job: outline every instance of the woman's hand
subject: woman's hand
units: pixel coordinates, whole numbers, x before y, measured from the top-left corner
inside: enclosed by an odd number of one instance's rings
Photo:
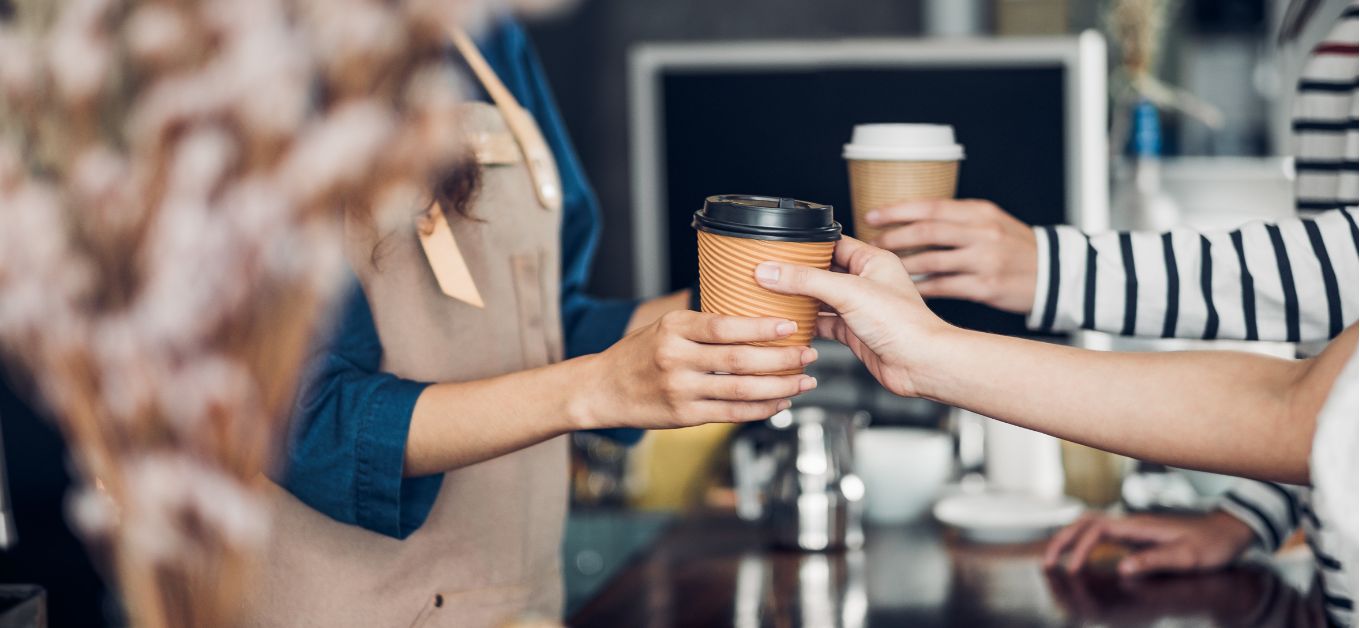
[[[1118,573],[1126,576],[1160,572],[1204,571],[1222,568],[1237,558],[1255,539],[1254,533],[1245,523],[1226,513],[1217,511],[1206,515],[1185,516],[1163,515],[1137,515],[1121,518],[1112,518],[1100,513],[1089,513],[1059,532],[1049,544],[1044,559],[1045,569],[1058,567],[1064,553],[1070,553],[1066,566],[1068,572],[1074,573],[1082,569],[1095,546],[1102,541],[1109,540],[1130,543],[1141,547],[1119,560]]]
[[[897,257],[890,252],[869,246],[850,238],[843,238],[837,243],[832,266],[845,272],[830,272],[799,265],[771,262],[761,263],[755,270],[756,280],[764,287],[775,292],[811,296],[821,300],[834,311],[834,315],[823,315],[818,321],[818,336],[834,339],[849,347],[883,385],[896,394],[904,396],[921,396],[921,390],[914,376],[913,365],[930,363],[923,359],[929,346],[940,346],[934,340],[955,329],[942,321],[927,308]]]
[[[764,419],[789,406],[788,398],[815,388],[816,379],[806,375],[757,375],[803,368],[816,360],[816,350],[805,347],[758,347],[733,343],[776,341],[797,330],[794,322],[775,318],[748,318],[684,311],[672,311],[632,333],[601,354],[588,357],[587,379],[580,382],[581,392],[571,410],[584,429],[605,427],[674,428],[713,422],[740,422]]]
[[[1031,228],[1008,214],[993,203],[981,200],[938,200],[912,202],[876,210],[865,216],[868,223],[875,226],[908,223],[881,236],[871,244],[890,250],[931,247],[944,249],[917,253],[901,258],[902,265],[912,275],[930,275],[915,285],[921,296],[966,299],[1016,313],[1028,313],[1032,309],[1035,296],[1037,269],[1036,239]]]

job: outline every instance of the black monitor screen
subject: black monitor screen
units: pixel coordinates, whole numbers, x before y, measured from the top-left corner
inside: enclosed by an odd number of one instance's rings
[[[847,168],[840,154],[855,124],[886,122],[950,123],[966,153],[958,184],[958,197],[990,199],[1028,224],[1058,224],[1066,221],[1064,94],[1064,68],[1054,67],[1007,69],[914,68],[692,73],[668,73],[662,76],[671,289],[686,287],[698,277],[696,237],[689,221],[707,196],[718,194],[754,194],[790,197],[835,206],[837,218],[853,236]],[[975,304],[941,299],[930,303],[935,312],[956,325],[999,333],[1025,334],[1023,317]]]

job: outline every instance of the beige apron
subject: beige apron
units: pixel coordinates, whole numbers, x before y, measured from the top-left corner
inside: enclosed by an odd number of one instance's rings
[[[277,487],[272,541],[256,600],[245,625],[291,627],[495,627],[527,615],[558,619],[563,599],[558,555],[568,498],[566,436],[445,474],[439,495],[424,525],[403,541],[334,521]],[[371,225],[347,224],[347,255],[368,300],[384,352],[382,370],[408,379],[437,382],[473,381],[542,366],[562,360],[562,341],[559,317],[559,211],[540,204],[525,164],[497,107],[471,103],[467,122],[470,135],[509,142],[516,164],[486,165],[471,220],[448,213],[449,223],[486,307],[478,308],[443,294],[421,247],[413,221],[381,234]],[[504,155],[506,150],[478,151]]]

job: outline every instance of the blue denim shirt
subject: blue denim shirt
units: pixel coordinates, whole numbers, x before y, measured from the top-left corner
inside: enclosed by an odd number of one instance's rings
[[[444,475],[402,478],[403,458],[413,409],[420,394],[429,383],[407,380],[379,371],[383,351],[367,301],[354,278],[324,345],[311,356],[293,415],[285,468],[274,478],[301,501],[336,520],[396,538],[404,538],[424,524],[438,493]],[[561,235],[561,311],[567,358],[600,352],[619,340],[638,303],[594,299],[584,292],[599,237],[599,207],[571,144],[534,51],[521,26],[505,18],[476,43],[490,65],[522,105],[533,114],[558,163],[564,195]],[[630,444],[641,437],[641,430],[604,430],[610,436]]]

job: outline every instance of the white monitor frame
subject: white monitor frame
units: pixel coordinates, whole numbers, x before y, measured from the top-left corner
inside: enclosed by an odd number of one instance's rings
[[[1109,180],[1107,127],[1106,42],[1100,34],[1089,30],[1077,36],[1032,38],[775,41],[740,43],[719,42],[640,44],[629,50],[629,93],[634,279],[634,295],[645,298],[659,296],[667,287],[669,251],[664,213],[666,205],[662,76],[671,71],[732,71],[912,68],[1015,68],[1064,66],[1065,71],[1067,222],[1091,232],[1109,229]]]

